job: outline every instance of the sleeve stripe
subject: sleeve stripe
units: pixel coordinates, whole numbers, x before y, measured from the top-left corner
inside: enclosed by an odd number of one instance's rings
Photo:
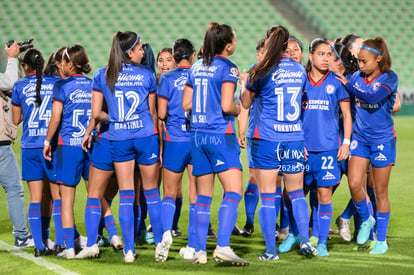
[[[102,95],[102,91],[96,89],[92,89],[92,93],[93,92],[101,93]]]
[[[164,100],[169,101],[169,99],[163,96],[159,95],[158,94],[157,98],[160,99]]]
[[[392,92],[390,88],[386,85],[382,84],[378,85],[387,89],[389,94],[393,93]]]

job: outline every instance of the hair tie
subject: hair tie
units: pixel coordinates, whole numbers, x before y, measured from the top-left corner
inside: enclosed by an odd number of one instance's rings
[[[138,34],[137,37],[135,41],[131,47],[124,51],[126,53],[134,48],[137,44],[140,38]]]
[[[341,61],[344,67],[345,66],[346,66],[343,60],[337,51],[333,43],[332,44],[331,46],[335,54]]]
[[[379,55],[382,55],[382,52],[376,49],[369,47],[365,45],[361,45],[360,47],[361,49],[365,49],[370,51]]]

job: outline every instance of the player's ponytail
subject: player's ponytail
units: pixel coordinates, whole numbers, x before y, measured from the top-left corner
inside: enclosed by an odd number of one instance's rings
[[[324,38],[315,38],[314,41],[313,39],[309,45],[309,54],[314,54],[314,53],[319,45],[321,44],[325,44],[330,46],[330,44],[328,40]],[[305,67],[306,71],[311,71],[312,67],[312,63],[309,59]]]
[[[231,27],[227,25],[223,24],[221,25],[217,23],[213,22],[208,26],[204,37],[203,44],[203,49],[202,56],[204,65],[210,66],[212,62],[215,55],[220,54],[224,51],[226,45],[233,42],[232,41],[234,37],[234,33]]]
[[[345,69],[344,76],[349,75],[359,70],[358,60],[354,57],[348,48],[344,45],[340,43],[335,43],[332,47],[335,55],[340,59]]]
[[[362,42],[361,49],[364,49],[368,50],[377,56],[381,56],[381,57],[378,63],[379,69],[381,73],[387,72],[391,70],[392,62],[392,61],[387,45],[385,41],[382,37],[377,37],[374,39],[368,39]]]
[[[89,60],[88,56],[84,47],[78,44],[76,44],[66,48],[63,54],[63,60],[64,58],[66,62],[72,62],[73,65],[77,74],[81,74],[83,73],[88,74],[91,70],[91,68],[89,64]]]
[[[183,60],[184,59],[189,60],[190,57],[195,53],[195,49],[193,44],[190,40],[183,38],[175,41],[173,47],[173,56],[177,64]]]
[[[272,67],[279,64],[281,58],[284,51],[286,50],[289,37],[289,33],[288,29],[280,25],[276,25],[271,27],[267,31],[266,35],[265,50],[265,54],[262,60],[254,67],[249,71],[249,82],[251,85],[259,79],[263,77],[270,71]]]
[[[117,81],[119,73],[122,67],[122,63],[131,63],[130,58],[128,54],[129,51],[134,49],[139,42],[140,38],[135,32],[129,32],[131,31],[123,32],[117,31],[113,36],[112,44],[106,74],[106,78],[107,84],[110,88],[113,93],[115,86],[115,84]]]
[[[35,101],[37,105],[41,105],[41,95],[40,95],[42,80],[42,73],[44,64],[44,60],[42,55],[40,51],[36,49],[30,49],[26,51],[25,51],[23,55],[20,60],[22,65],[25,64],[29,67],[30,71],[35,71],[36,75],[36,99]]]

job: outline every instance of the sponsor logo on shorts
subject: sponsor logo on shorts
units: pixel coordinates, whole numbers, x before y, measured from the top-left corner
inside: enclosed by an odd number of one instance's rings
[[[352,140],[350,147],[351,150],[356,149],[358,146],[358,142],[356,140]]]
[[[321,179],[324,180],[333,180],[337,178],[333,175],[333,174],[328,171],[327,171],[326,175]]]
[[[380,161],[387,161],[387,157],[381,153],[379,153],[379,154],[376,158],[375,156],[375,160]]]
[[[384,149],[384,145],[383,144],[379,144],[378,146],[377,144],[377,149],[379,149],[381,151],[385,150]]]
[[[225,164],[223,161],[219,160],[217,160],[217,162],[215,166],[217,166]]]

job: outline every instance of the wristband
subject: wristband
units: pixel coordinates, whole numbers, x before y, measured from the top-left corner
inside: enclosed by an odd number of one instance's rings
[[[349,146],[350,144],[350,139],[346,139],[346,137],[343,141],[343,144],[345,144]]]
[[[49,146],[50,145],[50,141],[44,140],[44,146]]]

